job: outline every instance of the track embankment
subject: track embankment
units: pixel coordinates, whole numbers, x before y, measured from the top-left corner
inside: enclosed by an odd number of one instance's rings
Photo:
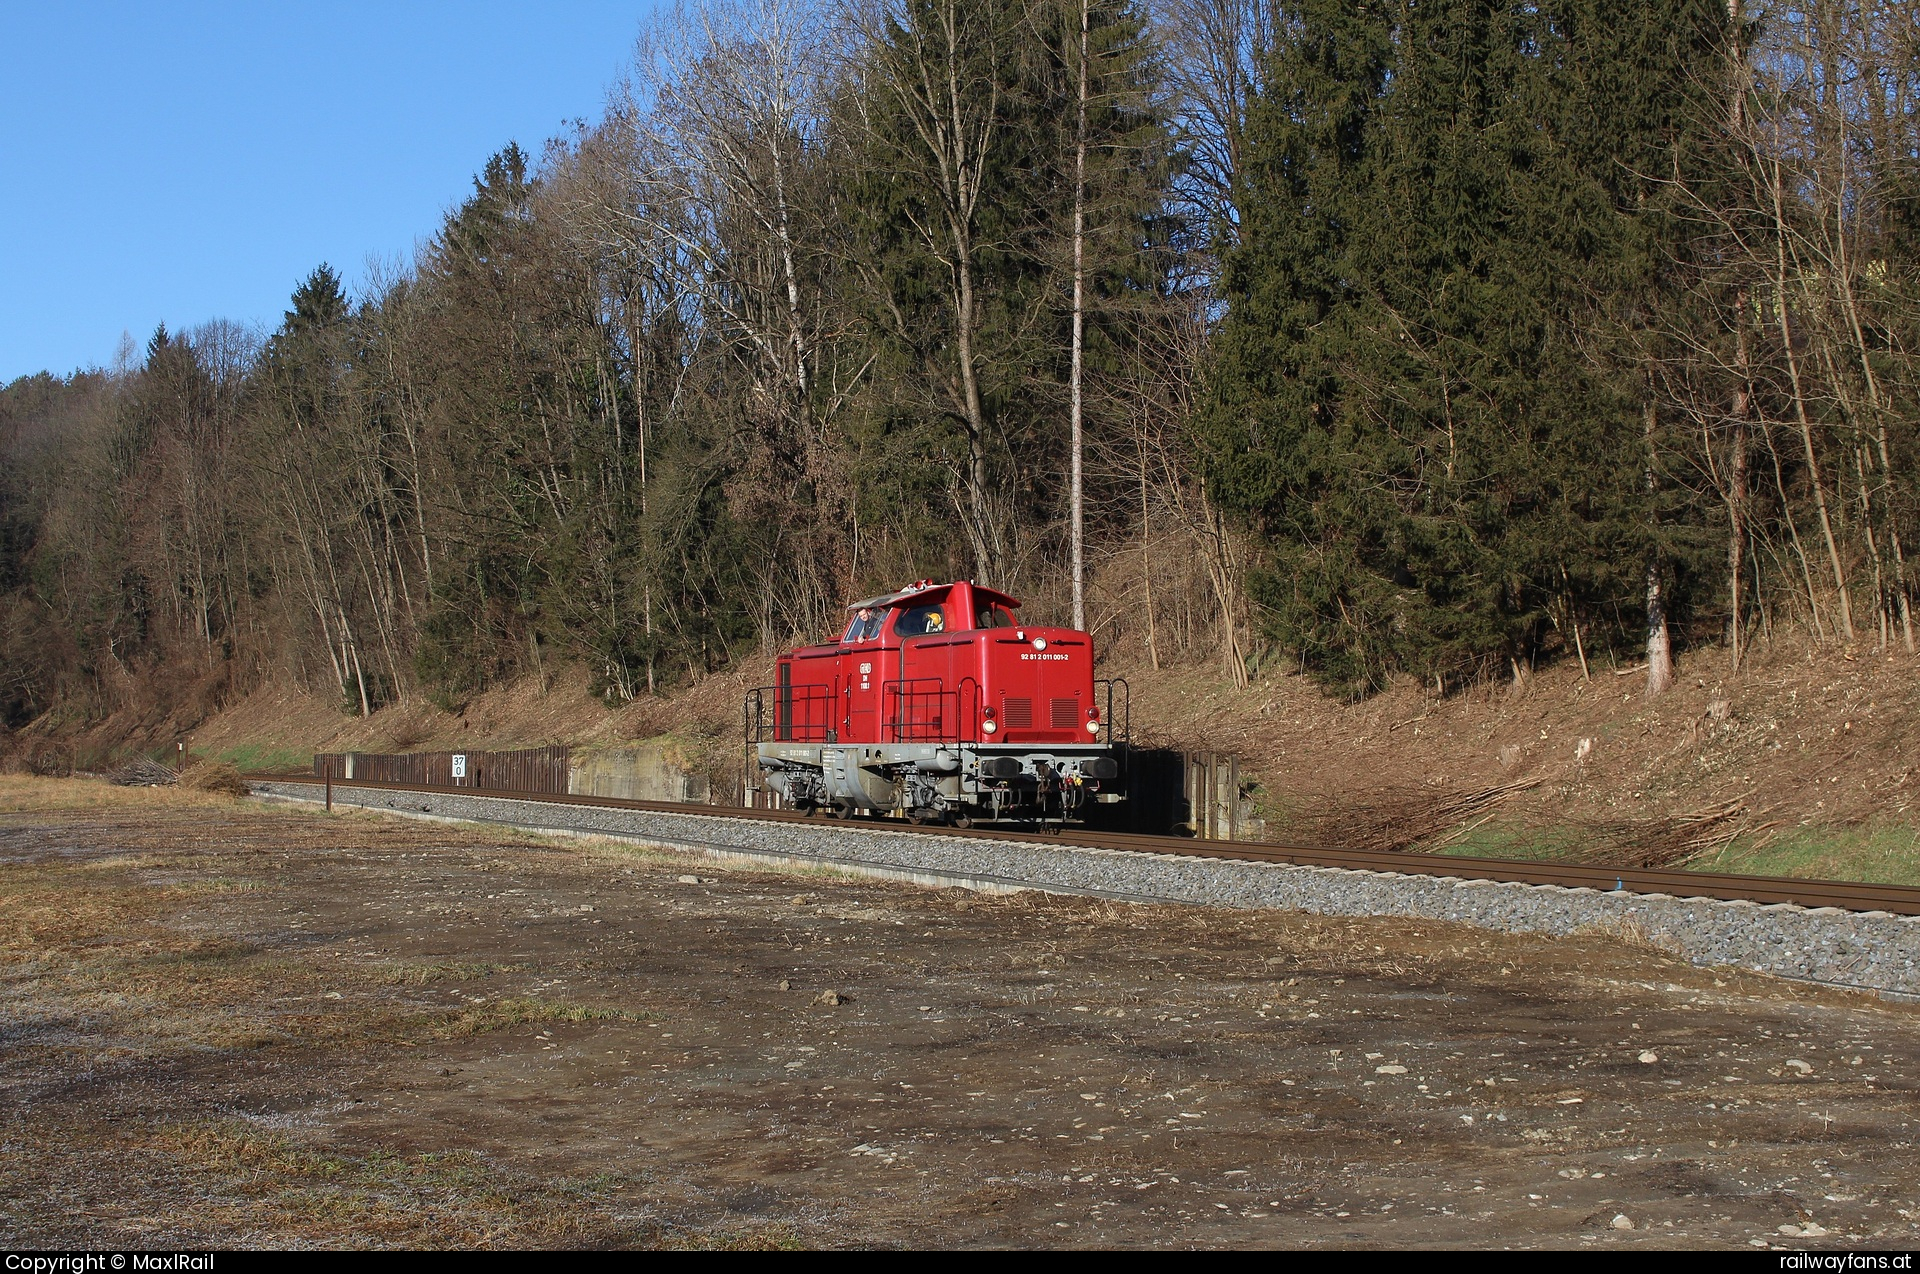
[[[1643,892],[1614,872],[1616,889],[1526,880],[1540,864],[1504,864],[1522,879],[1489,879],[1472,861],[1368,854],[1365,865],[1333,866],[1298,861],[1314,851],[1088,834],[1111,844],[1076,844],[1052,837],[980,831],[954,833],[716,810],[697,812],[639,802],[461,793],[386,785],[335,783],[333,802],[412,816],[498,824],[556,834],[600,836],[732,860],[823,867],[878,877],[994,891],[1028,889],[1117,900],[1300,911],[1333,916],[1396,916],[1454,921],[1494,930],[1555,936],[1604,933],[1646,943],[1704,967],[1721,966],[1899,996],[1920,995],[1920,916],[1760,899],[1806,885],[1809,901],[1852,890],[1863,902],[1876,896],[1871,887],[1822,882],[1754,881],[1753,897],[1682,897],[1686,873],[1654,873],[1669,889]],[[320,786],[309,779],[257,778],[253,785],[260,796],[311,802],[322,798]],[[1726,894],[1742,877],[1701,877],[1701,882]],[[1436,874],[1458,861],[1459,876]]]

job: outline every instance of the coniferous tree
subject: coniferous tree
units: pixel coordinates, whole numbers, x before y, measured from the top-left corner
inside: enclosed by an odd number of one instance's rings
[[[1307,3],[1271,55],[1267,93],[1248,121],[1239,244],[1226,259],[1227,320],[1218,340],[1207,426],[1216,493],[1259,525],[1272,559],[1255,584],[1277,638],[1327,681],[1358,692],[1402,671],[1442,682],[1529,660],[1561,617],[1617,611],[1636,573],[1618,566],[1648,540],[1647,373],[1592,337],[1658,300],[1645,161],[1674,140],[1664,120],[1644,118],[1646,97],[1684,83],[1699,44],[1689,37],[1698,14],[1646,8],[1606,28],[1578,8],[1445,0],[1383,9]],[[1623,27],[1666,59],[1587,84],[1588,63],[1621,55]],[[1618,90],[1632,81],[1649,85],[1639,97]]]

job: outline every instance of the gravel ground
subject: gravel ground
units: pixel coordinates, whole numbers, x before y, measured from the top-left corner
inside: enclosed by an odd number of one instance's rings
[[[1289,910],[1332,916],[1393,916],[1454,921],[1494,930],[1555,936],[1593,932],[1644,941],[1702,967],[1726,967],[1901,996],[1920,995],[1920,917],[1648,895],[1375,872],[1155,855],[1122,851],[942,837],[839,824],[799,825],[486,797],[359,789],[335,784],[334,802],[420,815],[616,837],[664,848],[755,859],[829,863],[867,875],[996,889],[1023,888],[1114,899]],[[317,790],[310,785],[257,783],[258,794],[309,801]]]
[[[1705,970],[1602,929],[1555,938],[1409,917],[1355,917],[912,885],[786,862],[721,862],[629,845],[348,809],[0,775],[0,1247],[161,1252],[206,1248],[811,1248],[956,1249],[1912,1248],[1920,1221],[1920,1006],[1726,969]]]

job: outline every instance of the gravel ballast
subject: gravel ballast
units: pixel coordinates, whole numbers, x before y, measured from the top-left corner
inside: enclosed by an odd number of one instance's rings
[[[1338,916],[1402,916],[1454,921],[1494,930],[1555,935],[1606,930],[1645,941],[1703,967],[1721,966],[1902,996],[1920,995],[1920,917],[1572,888],[1291,865],[936,836],[833,823],[801,824],[566,804],[530,799],[366,789],[335,783],[334,802],[410,815],[509,825],[528,830],[613,837],[667,849],[745,860],[830,866],[866,875],[988,890],[1030,889],[1126,900],[1301,911]],[[256,795],[316,802],[321,793],[311,784],[254,782]]]

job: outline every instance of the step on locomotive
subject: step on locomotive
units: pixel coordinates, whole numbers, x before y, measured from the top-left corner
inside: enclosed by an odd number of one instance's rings
[[[1127,719],[1125,681],[1094,678],[1094,645],[1089,632],[1020,623],[1016,598],[969,581],[939,584],[924,580],[899,591],[854,603],[838,640],[785,653],[776,662],[776,684],[749,692],[744,706],[751,767],[785,808],[952,823],[1078,821],[1092,804],[1122,801]]]

